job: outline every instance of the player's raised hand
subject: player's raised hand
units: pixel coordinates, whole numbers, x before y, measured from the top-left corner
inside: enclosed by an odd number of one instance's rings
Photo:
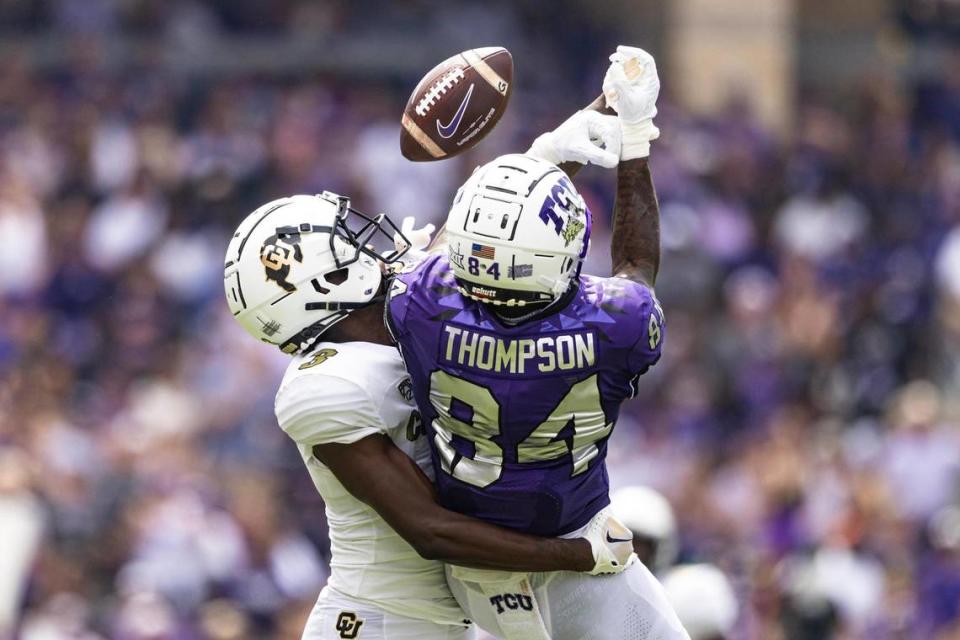
[[[416,252],[422,251],[430,244],[433,233],[436,227],[432,224],[428,224],[418,229],[415,228],[415,217],[411,216],[407,216],[402,220],[400,228],[401,233],[394,234],[395,248],[399,251],[405,251],[410,250]],[[405,242],[404,238],[410,242]]]
[[[649,156],[649,142],[659,137],[659,130],[652,122],[657,113],[656,102],[661,87],[654,58],[647,52],[639,48],[620,45],[610,57],[611,63],[606,73],[603,84],[603,91],[608,105],[616,111],[620,119],[622,131],[621,159],[626,160]]]
[[[608,168],[616,167],[620,159],[621,127],[616,117],[602,114],[595,111],[584,110],[576,112],[555,130],[541,134],[526,153],[558,165],[565,162],[573,162],[581,164],[594,164]]]
[[[592,575],[620,573],[633,563],[638,558],[633,551],[632,541],[633,533],[613,515],[612,509],[608,506],[596,514],[588,524],[584,537],[590,542],[594,555],[595,565],[589,573]]]

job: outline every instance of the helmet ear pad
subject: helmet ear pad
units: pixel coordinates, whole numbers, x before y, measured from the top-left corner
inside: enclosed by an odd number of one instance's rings
[[[563,294],[578,275],[589,245],[591,222],[589,210],[570,180],[556,165],[524,154],[509,154],[477,169],[459,190],[449,213],[446,227],[449,260],[462,292],[472,298],[497,305],[520,306],[555,299]]]
[[[261,340],[277,346],[287,353],[296,353],[311,343],[324,331],[344,318],[352,311],[370,304],[378,293],[382,279],[381,261],[395,261],[401,254],[396,250],[384,255],[360,242],[381,234],[392,238],[390,227],[397,228],[382,214],[371,218],[349,207],[349,199],[325,192],[316,196],[294,196],[274,201],[257,209],[241,223],[228,246],[224,274],[226,295],[232,314],[248,333]],[[347,217],[354,214],[361,220],[361,231],[352,231],[346,224]]]

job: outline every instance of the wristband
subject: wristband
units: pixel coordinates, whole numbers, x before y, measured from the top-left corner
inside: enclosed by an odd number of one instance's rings
[[[620,160],[628,160],[648,157],[650,153],[650,142],[658,138],[660,133],[658,128],[653,123],[652,117],[637,122],[629,123],[621,121],[622,142]]]

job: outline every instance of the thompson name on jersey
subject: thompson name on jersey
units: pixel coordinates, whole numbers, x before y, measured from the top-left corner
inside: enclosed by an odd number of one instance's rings
[[[433,452],[438,492],[444,507],[500,525],[539,535],[556,536],[576,530],[609,503],[607,474],[603,464],[608,438],[618,417],[621,402],[635,394],[637,379],[661,357],[664,317],[650,288],[623,278],[580,277],[577,287],[556,304],[557,311],[513,326],[503,323],[488,305],[461,295],[447,256],[434,256],[394,278],[387,305],[388,326],[401,347]]]

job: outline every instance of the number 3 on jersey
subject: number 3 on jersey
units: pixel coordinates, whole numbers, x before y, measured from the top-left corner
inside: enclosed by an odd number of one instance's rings
[[[495,440],[500,434],[500,406],[489,389],[437,369],[431,376],[430,400],[438,416],[433,422],[434,438],[443,471],[462,481],[478,487],[486,487],[500,478],[503,464],[503,450]],[[518,463],[553,460],[571,456],[571,477],[583,472],[598,453],[597,442],[610,434],[614,424],[607,423],[600,402],[598,379],[596,373],[573,386],[544,421],[517,446]],[[470,457],[459,454],[453,444],[454,435],[474,443],[474,455]],[[572,438],[559,438],[570,423],[573,428]]]

